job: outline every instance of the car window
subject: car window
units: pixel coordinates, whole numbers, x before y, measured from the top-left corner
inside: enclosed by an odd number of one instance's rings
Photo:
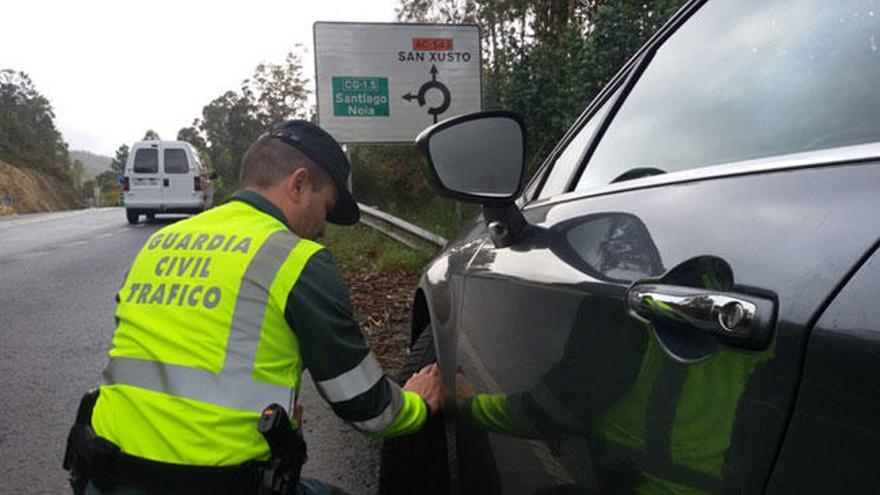
[[[195,170],[200,171],[202,170],[202,165],[199,157],[199,153],[197,151],[193,150],[192,151],[193,161],[195,165]]]
[[[623,179],[762,157],[880,141],[880,97],[876,85],[880,77],[880,3],[875,0],[711,0],[661,46],[603,136],[575,188],[581,190],[603,185]]]
[[[145,148],[147,149],[139,149],[136,151],[133,168],[135,173],[158,173],[158,149]]]
[[[164,168],[165,172],[174,174],[185,173],[189,172],[189,167],[185,150],[177,148],[177,149],[164,149]]]
[[[537,199],[542,199],[563,193],[572,179],[573,174],[583,159],[590,141],[615,100],[619,95],[622,89],[618,89],[614,94],[607,98],[600,108],[594,112],[588,121],[568,144],[553,164],[545,183]]]

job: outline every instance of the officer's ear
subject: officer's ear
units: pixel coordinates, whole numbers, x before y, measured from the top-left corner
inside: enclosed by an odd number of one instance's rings
[[[288,196],[292,199],[294,203],[299,203],[302,199],[304,194],[310,186],[310,181],[309,172],[306,168],[302,167],[295,170],[288,178],[285,185]]]

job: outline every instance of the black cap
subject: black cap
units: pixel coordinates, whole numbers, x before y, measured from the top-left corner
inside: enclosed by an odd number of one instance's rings
[[[289,120],[273,127],[269,133],[270,137],[277,138],[300,151],[326,170],[337,186],[338,194],[334,209],[327,214],[326,220],[332,223],[343,225],[351,225],[357,223],[360,217],[360,210],[349,188],[349,180],[351,172],[351,166],[345,154],[338,143],[332,136],[315,124],[304,120]]]

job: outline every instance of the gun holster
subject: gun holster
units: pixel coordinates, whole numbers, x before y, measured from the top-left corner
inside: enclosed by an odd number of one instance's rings
[[[85,492],[85,488],[90,479],[100,490],[109,490],[113,488],[113,482],[95,477],[95,466],[108,465],[119,451],[118,447],[112,443],[97,436],[91,426],[92,412],[99,394],[99,389],[94,389],[85,394],[81,400],[75,422],[68,435],[63,464],[63,468],[70,472],[70,481],[74,494],[81,495]]]
[[[289,418],[283,407],[277,404],[272,404],[263,410],[258,429],[266,440],[270,448],[271,456],[268,467],[264,469],[258,495],[292,495],[296,493],[300,478],[302,467],[307,459],[307,448],[301,432],[292,428]]]

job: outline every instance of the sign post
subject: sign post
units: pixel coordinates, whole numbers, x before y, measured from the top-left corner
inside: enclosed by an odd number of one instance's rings
[[[320,125],[342,143],[412,143],[420,131],[442,119],[482,110],[481,50],[479,28],[475,25],[347,23],[315,22],[314,27],[318,116]]]

